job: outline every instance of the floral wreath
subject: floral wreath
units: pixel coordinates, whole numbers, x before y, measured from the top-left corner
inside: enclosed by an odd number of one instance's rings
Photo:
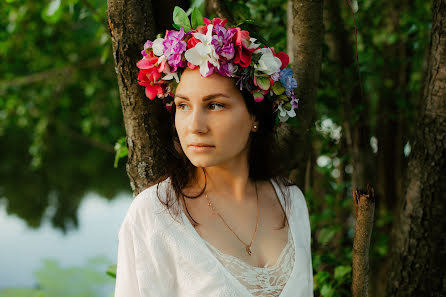
[[[171,110],[174,94],[182,72],[187,67],[191,69],[199,68],[201,75],[206,77],[214,73],[238,79],[236,83],[240,90],[245,89],[251,93],[255,102],[259,102],[267,98],[273,102],[274,112],[277,112],[276,122],[286,122],[296,124],[295,118],[299,100],[295,97],[293,89],[297,87],[297,83],[293,76],[293,71],[287,67],[289,63],[289,56],[283,52],[275,53],[274,48],[256,43],[256,39],[249,36],[249,32],[238,27],[228,28],[226,24],[226,19],[215,18],[211,20],[203,17],[197,8],[193,10],[190,21],[185,11],[179,7],[175,7],[173,17],[175,30],[166,30],[164,37],[159,36],[153,41],[147,41],[142,52],[143,58],[135,64],[140,70],[138,76],[138,83],[145,88],[145,94],[151,100],[157,97],[162,99],[167,109]]]

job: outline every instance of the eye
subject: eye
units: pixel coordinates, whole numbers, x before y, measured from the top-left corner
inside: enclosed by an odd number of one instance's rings
[[[185,105],[187,104],[181,103],[179,104],[178,105],[177,103],[176,108],[180,110],[186,110],[184,108],[189,106]]]
[[[225,106],[223,104],[215,103],[211,103],[207,106],[212,110],[219,110],[224,108]]]

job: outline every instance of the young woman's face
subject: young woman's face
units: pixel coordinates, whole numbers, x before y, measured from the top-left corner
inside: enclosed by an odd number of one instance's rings
[[[174,102],[176,106],[175,125],[183,151],[194,166],[199,167],[208,167],[222,165],[228,162],[237,162],[247,155],[248,149],[248,141],[250,133],[254,131],[253,126],[257,124],[254,117],[249,114],[243,98],[232,79],[215,73],[205,78],[201,76],[198,69],[192,70],[186,69],[181,76],[180,82],[177,87]]]

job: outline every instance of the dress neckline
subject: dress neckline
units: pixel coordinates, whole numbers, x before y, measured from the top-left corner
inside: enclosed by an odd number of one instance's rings
[[[208,247],[205,240],[200,236],[187,217],[182,207],[180,207],[181,214],[185,225],[191,232],[196,241],[205,251],[208,255],[216,264],[219,269],[238,287],[240,291],[243,291],[245,295],[250,297],[254,297],[246,287],[218,260],[216,256]],[[279,297],[286,296],[285,294],[288,292],[290,285],[296,272],[296,264],[297,258],[295,255],[292,271],[288,279],[279,296]],[[290,230],[293,235],[292,237],[294,245],[294,253],[297,253],[296,235],[295,223],[294,221],[295,215],[289,215],[288,218],[289,225]],[[285,206],[284,199],[281,193],[280,194],[279,186],[275,183],[273,179],[270,179],[271,184],[272,184],[276,194],[287,216],[287,210]],[[295,209],[291,208],[291,213]]]
[[[232,259],[237,262],[246,267],[250,268],[250,269],[259,271],[267,269],[270,270],[276,269],[279,265],[287,250],[292,241],[292,236],[290,227],[288,225],[287,238],[287,243],[286,243],[277,259],[275,264],[269,266],[267,262],[263,267],[251,265],[235,256],[225,253],[221,251],[211,243],[205,239],[200,236],[210,248],[220,255],[221,255],[226,258]]]

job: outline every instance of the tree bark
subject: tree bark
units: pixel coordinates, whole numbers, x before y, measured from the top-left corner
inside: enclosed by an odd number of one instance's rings
[[[316,94],[320,73],[322,54],[323,22],[322,18],[323,12],[323,1],[293,0],[292,11],[293,37],[292,54],[294,63],[292,67],[298,86],[295,93],[297,98],[299,98],[299,107],[297,111],[298,127],[284,125],[280,132],[281,136],[280,142],[282,155],[287,157],[282,161],[291,172],[290,177],[296,184],[304,188],[305,182],[305,176],[308,156],[311,149],[310,130],[314,122],[314,107],[316,99]]]
[[[226,18],[228,22],[228,24],[232,24],[233,20],[233,19],[232,15],[230,11],[223,0],[205,0],[205,12],[208,17],[212,15],[218,15],[216,16],[223,19]]]
[[[153,5],[163,12],[153,11],[152,1],[134,0],[107,0],[108,7],[107,11],[109,28],[113,47],[113,54],[115,61],[115,70],[117,75],[128,150],[128,158],[126,168],[133,194],[137,194],[152,184],[164,174],[166,152],[164,150],[166,140],[166,121],[162,119],[167,116],[167,112],[157,99],[151,101],[145,97],[143,87],[137,84],[138,69],[135,63],[142,58],[140,53],[146,40],[153,40],[157,34],[163,31],[158,26],[168,27],[167,23],[172,23],[172,13],[175,1],[166,1]],[[170,15],[168,19],[161,16],[164,12]],[[169,13],[167,8],[172,9]]]
[[[407,179],[407,186],[404,199],[402,203],[398,220],[394,225],[392,237],[393,247],[390,254],[392,261],[386,289],[386,296],[444,296],[446,275],[445,271],[445,239],[444,232],[446,225],[446,123],[446,0],[433,0],[433,19],[431,32],[430,49],[423,99],[416,124],[416,128],[412,143],[412,150],[409,160]]]

